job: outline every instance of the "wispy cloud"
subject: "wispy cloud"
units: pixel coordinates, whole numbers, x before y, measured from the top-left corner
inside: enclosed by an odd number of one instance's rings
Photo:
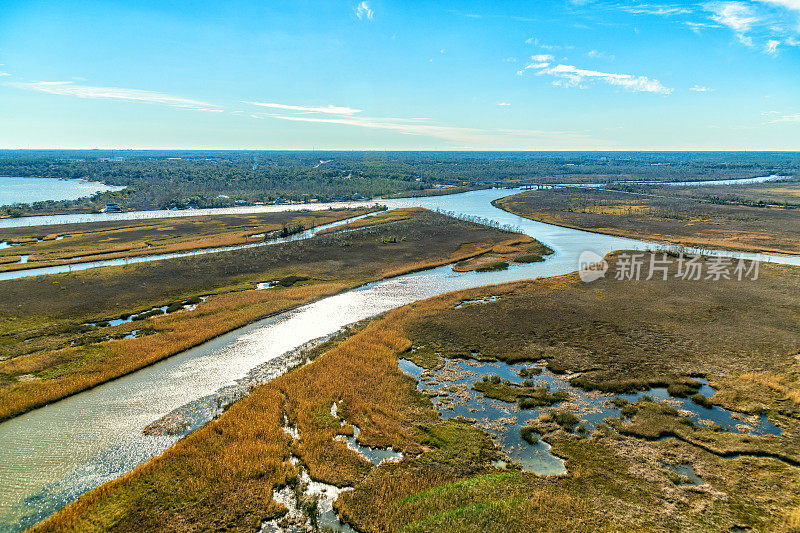
[[[14,83],[13,86],[20,88],[44,93],[90,99],[101,99],[125,101],[164,105],[173,107],[204,111],[223,112],[218,106],[198,100],[145,90],[121,88],[117,87],[102,87],[76,84],[71,81],[39,81],[41,82]]]
[[[800,0],[755,0],[748,2],[737,0],[712,2],[703,4],[704,9],[711,13],[710,18],[721,25],[732,30],[739,41],[747,46],[760,49],[765,53],[771,55],[777,55],[779,45],[793,46],[797,41],[796,37],[800,32]]]
[[[370,7],[367,1],[363,1],[355,7],[355,12],[357,17],[362,20],[366,19],[372,21],[374,16],[374,10],[370,8]]]
[[[10,74],[6,72],[2,71],[0,71],[0,77],[5,76],[10,76]]]
[[[522,75],[529,70],[542,69],[550,66],[551,62],[554,61],[554,56],[547,54],[538,54],[530,56],[531,62],[526,65],[516,72],[518,75]]]
[[[769,122],[771,123],[794,122],[800,122],[800,113],[796,113],[794,114],[790,114],[779,116]]]
[[[290,105],[275,103],[265,102],[243,101],[243,103],[247,103],[252,105],[277,109],[310,113],[320,113],[340,115],[353,115],[361,112],[363,110],[347,107],[330,105],[322,107]]]
[[[707,29],[718,28],[722,27],[719,24],[706,22],[686,21],[683,23],[690,28],[694,33],[700,34],[702,30]]]
[[[498,102],[497,105],[500,106],[511,106],[511,104],[507,102]]]
[[[703,86],[697,85],[695,85],[689,89],[692,91],[697,92],[709,92],[713,91],[713,89]]]
[[[474,13],[468,12],[464,12],[454,9],[449,9],[446,11],[455,15],[461,16],[474,19],[479,19],[483,18],[482,15]]]
[[[657,16],[673,20],[699,34],[704,30],[715,28],[725,28],[731,30],[739,42],[746,46],[757,49],[771,55],[776,55],[777,45],[769,43],[777,40],[779,45],[792,46],[800,32],[800,0],[701,0],[697,2],[675,1],[667,1],[660,3],[647,3],[640,0],[614,1],[601,2],[596,0],[569,0],[578,12],[595,13],[600,10],[628,12],[634,15]]]
[[[800,11],[800,0],[757,0],[761,2],[774,5],[786,8],[791,10]]]
[[[602,51],[594,50],[590,50],[586,55],[591,58],[598,59],[604,59],[610,61],[615,61],[615,56]]]
[[[777,50],[780,43],[780,41],[772,39],[769,39],[765,45],[764,50],[767,53],[773,55],[777,53]]]
[[[623,11],[634,14],[642,14],[660,16],[673,16],[692,13],[693,11],[690,7],[677,5],[661,4],[637,4],[635,5],[618,5],[617,8]]]
[[[560,47],[553,45],[543,43],[539,38],[533,36],[525,40],[525,43],[531,45],[547,50],[552,50],[560,48]]]
[[[524,130],[502,129],[488,129],[435,125],[424,119],[379,118],[367,117],[316,117],[303,115],[264,114],[253,117],[265,119],[269,118],[287,121],[315,123],[350,126],[354,127],[392,131],[407,135],[434,137],[467,146],[479,146],[494,143],[504,143],[503,139],[530,140],[561,140],[565,142],[574,141],[586,138],[585,134],[565,131]]]
[[[526,71],[530,70],[543,69],[549,67],[551,63],[545,62],[538,63],[534,62],[526,65],[521,69],[517,71],[518,76],[524,75]]]
[[[548,62],[537,61],[534,56],[533,61],[517,73],[521,75],[528,70],[535,70],[537,75],[548,75],[557,78],[553,83],[561,86],[586,88],[587,84],[595,82],[600,82],[619,87],[636,92],[646,92],[667,95],[673,92],[673,89],[665,87],[658,80],[647,77],[628,74],[611,73],[579,68],[572,65],[559,64],[555,66]]]
[[[725,2],[715,2],[704,4],[704,8],[712,13],[711,19],[718,23],[728,27],[733,30],[738,39],[744,44],[748,46],[753,46],[752,39],[747,34],[755,24],[760,21],[749,4],[739,1],[727,1]]]

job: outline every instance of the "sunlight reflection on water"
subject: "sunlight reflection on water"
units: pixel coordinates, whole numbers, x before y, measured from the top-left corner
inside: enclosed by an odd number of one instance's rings
[[[602,256],[615,249],[649,249],[655,246],[644,242],[574,230],[531,221],[497,209],[489,202],[517,191],[492,189],[445,196],[380,201],[390,208],[418,206],[481,217],[518,228],[557,250],[545,262],[511,266],[508,270],[478,274],[474,272],[458,273],[446,266],[365,285],[236,330],[145,369],[0,424],[0,510],[0,530],[17,531],[44,518],[85,491],[126,472],[169,446],[175,438],[142,435],[142,429],[168,412],[230,384],[255,367],[317,337],[333,333],[341,327],[409,303],[455,290],[575,271],[580,253],[588,249]],[[781,258],[781,262],[799,263],[800,258]]]

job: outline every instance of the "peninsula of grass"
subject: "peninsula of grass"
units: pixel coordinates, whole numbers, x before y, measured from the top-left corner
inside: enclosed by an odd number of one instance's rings
[[[133,371],[253,321],[374,280],[457,261],[484,253],[497,245],[529,238],[419,209],[402,210],[402,221],[395,212],[378,213],[369,227],[345,233],[331,233],[306,240],[233,251],[119,267],[100,268],[65,274],[33,277],[0,282],[0,419],[8,418]],[[105,327],[108,321],[137,314],[142,320]],[[211,296],[191,310],[183,310],[183,305],[207,294]],[[253,290],[261,281],[278,281],[276,288]],[[165,315],[149,310],[168,305],[174,312]],[[123,338],[135,329],[149,333],[132,338]],[[402,235],[402,239],[386,242],[385,235]]]
[[[302,231],[375,211],[378,207],[311,211],[307,210],[248,214],[211,215],[186,217],[15,227],[0,228],[0,240],[12,245],[0,250],[0,270],[18,270],[102,260],[172,253],[219,247],[252,244]],[[28,255],[27,263],[19,263],[19,255]]]
[[[479,266],[479,267],[475,268],[475,272],[491,272],[496,271],[507,270],[509,266],[509,262],[499,261],[498,262],[494,262]]]
[[[555,531],[796,530],[800,511],[800,417],[795,355],[800,348],[800,322],[795,305],[800,269],[764,264],[761,277],[753,282],[691,282],[676,280],[634,283],[605,279],[586,284],[573,275],[492,286],[496,301],[455,309],[457,302],[486,296],[487,288],[458,291],[391,311],[307,364],[256,389],[221,416],[129,474],[88,493],[40,525],[33,531],[144,531],[186,529],[187,525],[233,531],[257,531],[264,520],[280,516],[286,510],[271,499],[272,489],[291,483],[298,475],[291,456],[304,463],[313,479],[354,488],[341,494],[334,505],[344,519],[361,531]],[[566,475],[544,476],[495,466],[498,452],[487,435],[466,419],[441,420],[414,380],[401,372],[396,362],[414,346],[436,347],[437,353],[490,353],[507,362],[549,359],[600,384],[608,380],[647,383],[686,383],[693,375],[704,374],[716,391],[715,404],[747,414],[765,412],[784,429],[781,435],[753,435],[699,427],[665,402],[644,398],[629,407],[626,419],[611,419],[580,439],[578,418],[566,403],[531,427],[566,463]],[[328,421],[332,403],[337,402],[340,417],[362,429],[357,441],[366,446],[390,446],[404,453],[403,461],[373,466],[335,438],[348,428]],[[690,464],[704,483],[697,487],[681,484],[671,466]],[[299,440],[282,431],[284,416],[298,429]]]
[[[499,376],[495,375],[491,377],[485,376],[483,380],[479,380],[473,385],[473,389],[481,393],[486,397],[507,402],[518,402],[520,408],[525,409],[536,407],[552,405],[565,400],[570,396],[564,389],[552,392],[546,387],[534,385],[533,383],[525,382],[521,385],[506,381],[501,381]]]
[[[790,183],[752,184],[744,186],[664,187],[652,189],[641,185],[635,191],[568,187],[527,191],[494,201],[495,206],[521,216],[543,222],[601,233],[674,245],[768,253],[800,254],[800,228],[796,208],[800,200],[800,187],[795,181]]]

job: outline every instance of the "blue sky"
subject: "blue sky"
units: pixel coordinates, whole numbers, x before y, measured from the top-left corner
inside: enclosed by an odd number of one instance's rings
[[[424,2],[411,0],[323,1],[72,1],[0,0],[0,148],[437,149],[539,150],[561,149],[800,150],[800,0],[741,0],[698,2],[658,2],[581,0]]]

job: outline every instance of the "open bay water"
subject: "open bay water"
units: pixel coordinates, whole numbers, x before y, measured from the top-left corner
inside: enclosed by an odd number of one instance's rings
[[[42,178],[28,177],[10,177],[0,176],[0,205],[10,205],[20,203],[24,204],[51,200],[55,201],[64,200],[73,200],[85,197],[89,197],[99,192],[123,190],[124,187],[107,185],[102,183],[83,180],[71,179]]]

